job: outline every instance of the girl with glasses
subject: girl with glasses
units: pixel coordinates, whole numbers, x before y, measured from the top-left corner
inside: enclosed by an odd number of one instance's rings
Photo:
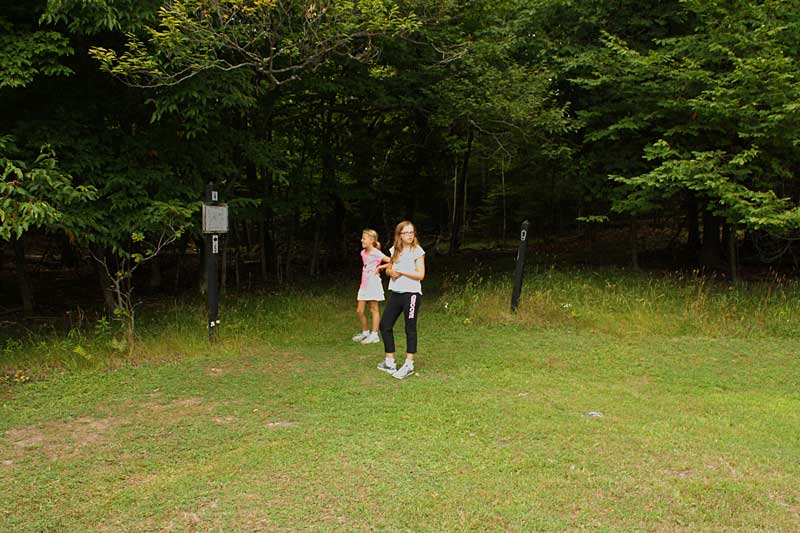
[[[380,330],[385,350],[385,359],[378,365],[378,369],[391,373],[394,378],[402,379],[414,373],[414,359],[417,349],[417,320],[422,296],[421,283],[425,276],[425,252],[418,242],[414,225],[408,221],[398,223],[395,231],[394,244],[390,249],[391,262],[381,266],[391,279],[388,288],[390,292],[389,299],[380,322]],[[406,360],[400,368],[396,368],[393,328],[401,313],[404,317],[406,338]]]

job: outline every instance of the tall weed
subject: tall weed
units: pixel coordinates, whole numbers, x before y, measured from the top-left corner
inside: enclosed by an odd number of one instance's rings
[[[795,280],[778,279],[732,285],[725,281],[696,271],[691,273],[673,272],[661,275],[645,274],[617,269],[601,270],[564,270],[550,267],[535,269],[525,277],[519,308],[515,314],[510,311],[512,280],[509,275],[486,279],[477,274],[461,279],[455,277],[445,284],[446,292],[441,296],[448,311],[459,314],[469,321],[480,324],[516,324],[520,326],[554,328],[567,326],[594,329],[607,333],[642,336],[654,334],[672,336],[690,335],[714,337],[795,336],[800,332],[800,321],[795,319],[800,311],[800,288]]]

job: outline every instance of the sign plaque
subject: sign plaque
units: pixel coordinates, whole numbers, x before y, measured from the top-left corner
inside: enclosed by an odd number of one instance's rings
[[[224,204],[214,205],[204,204],[202,211],[202,223],[203,233],[228,233],[228,207]]]

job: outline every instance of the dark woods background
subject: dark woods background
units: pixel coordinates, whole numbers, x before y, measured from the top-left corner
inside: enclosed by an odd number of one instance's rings
[[[300,63],[310,52],[293,44],[298,20],[307,26],[325,2],[79,0],[0,2],[0,167],[3,171],[0,312],[7,314],[86,302],[114,310],[113,278],[146,294],[173,294],[204,287],[199,209],[207,181],[215,180],[230,208],[231,230],[226,239],[223,286],[242,289],[331,274],[349,276],[357,270],[360,230],[372,226],[388,250],[394,225],[403,218],[415,221],[430,252],[456,256],[464,246],[512,251],[521,220],[530,219],[532,247],[586,261],[646,266],[713,269],[737,279],[743,267],[795,269],[800,131],[800,86],[796,59],[800,51],[800,6],[790,1],[566,1],[387,2],[416,22],[405,32],[377,31],[366,40],[344,25],[355,36],[300,67],[295,80],[276,79],[268,69]],[[185,60],[196,67],[212,55],[242,68],[204,68],[178,83],[176,77],[141,83],[141,66],[119,63],[114,75],[102,69],[95,48],[122,52],[134,35],[145,41],[155,62]],[[261,21],[247,15],[249,7],[284,11],[287,39],[258,52],[280,51],[271,61],[247,66],[224,31],[248,32]],[[162,25],[184,8],[194,17],[228,21],[210,39]],[[376,27],[387,23],[375,14],[358,12]],[[147,26],[164,31],[159,42]]]

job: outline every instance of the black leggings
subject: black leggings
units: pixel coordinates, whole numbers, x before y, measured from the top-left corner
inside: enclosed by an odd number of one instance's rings
[[[393,327],[401,312],[404,316],[406,340],[406,353],[415,354],[417,350],[417,318],[419,311],[421,300],[421,294],[417,293],[400,293],[390,292],[389,299],[380,321],[380,329],[386,353],[395,353],[395,342],[393,332]]]

